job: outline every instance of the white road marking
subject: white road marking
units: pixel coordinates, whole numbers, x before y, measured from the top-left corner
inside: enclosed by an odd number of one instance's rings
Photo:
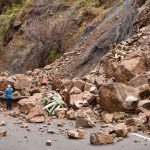
[[[149,140],[150,142],[150,138],[146,136],[141,135],[136,133],[130,133],[128,134],[132,135],[142,138],[146,140]],[[109,125],[107,126],[114,127],[114,126],[110,124],[106,124]]]
[[[149,140],[150,142],[150,138],[136,133],[129,133],[132,135],[142,138],[146,140]]]

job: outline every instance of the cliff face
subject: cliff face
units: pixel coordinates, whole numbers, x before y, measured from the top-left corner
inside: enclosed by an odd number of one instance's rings
[[[20,9],[13,16],[9,27],[6,31],[0,43],[1,61],[0,59],[1,71],[6,70],[17,73],[24,72],[31,69],[42,67],[58,58],[51,66],[52,73],[60,74],[63,76],[71,76],[83,74],[89,71],[98,63],[100,58],[108,51],[111,44],[119,42],[129,37],[133,34],[135,28],[135,32],[139,28],[149,24],[149,1],[128,0],[123,3],[120,0],[110,1],[104,5],[95,1],[88,1],[84,2],[67,0],[30,0],[27,4]],[[74,54],[69,54],[69,59],[64,56],[60,57],[61,54],[69,50]],[[59,63],[59,67],[57,67]]]

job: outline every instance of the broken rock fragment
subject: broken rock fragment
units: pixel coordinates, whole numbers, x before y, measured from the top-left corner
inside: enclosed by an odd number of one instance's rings
[[[102,118],[105,123],[112,123],[114,115],[109,113],[107,113],[103,115]]]
[[[33,107],[30,111],[28,115],[27,114],[26,118],[28,121],[34,123],[32,122],[36,123],[39,123],[44,122],[44,118],[43,113],[44,115],[42,108],[41,107],[37,105],[38,106]]]
[[[91,132],[90,139],[90,143],[94,145],[96,145],[109,144],[113,143],[114,137],[110,134],[105,133],[101,132],[93,132],[92,134]]]
[[[68,120],[74,120],[75,118],[75,111],[72,109],[68,111],[67,112],[66,116]]]
[[[116,137],[127,137],[127,136],[129,132],[129,128],[123,123],[120,123],[118,124],[114,127],[116,135],[118,136]]]
[[[93,127],[94,125],[95,117],[94,113],[91,109],[87,108],[87,109],[78,110],[76,113],[76,125],[77,129],[79,127]]]
[[[75,131],[70,130],[66,132],[68,133],[67,134],[69,138],[78,139],[83,139],[85,135],[85,131],[80,129],[79,129]]]
[[[107,83],[102,86],[99,91],[99,103],[101,107],[102,108],[107,111],[110,112],[122,111],[129,110],[135,110],[138,104],[139,96],[137,91],[136,88],[131,87],[126,85],[122,83]]]
[[[54,111],[57,117],[60,118],[64,118],[65,117],[67,112],[67,108],[59,108]]]
[[[52,145],[52,141],[51,140],[47,140],[46,143],[47,146],[51,146]]]
[[[0,131],[0,137],[6,136],[7,132],[5,129],[4,131]]]

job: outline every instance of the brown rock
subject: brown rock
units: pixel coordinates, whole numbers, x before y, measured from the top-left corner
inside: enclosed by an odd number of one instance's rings
[[[14,81],[15,83],[14,79],[7,77],[9,78],[5,77],[0,77],[0,91],[4,91],[8,84],[12,86],[13,88],[14,86]]]
[[[150,117],[150,111],[142,107],[138,107],[138,111],[142,112],[148,117]]]
[[[41,81],[41,85],[47,85],[48,83],[48,78],[45,74],[45,76],[43,76]]]
[[[40,100],[42,98],[42,94],[40,93],[36,93],[32,96],[31,96],[28,98],[23,99],[18,102],[19,106],[20,104],[19,110],[23,113],[28,114],[31,109],[32,108],[37,104],[38,100]]]
[[[78,139],[83,139],[85,135],[85,131],[80,129],[79,129],[75,131],[69,130],[68,129],[67,134],[69,138]]]
[[[78,88],[82,91],[83,91],[85,83],[85,82],[79,79],[74,79],[73,81],[74,85],[73,86]]]
[[[78,100],[80,101],[73,101],[75,102],[71,105],[73,109],[77,110],[78,109],[84,107],[88,107],[89,106],[88,102],[84,100],[85,101],[81,100],[83,101]]]
[[[109,113],[107,113],[103,115],[102,118],[105,123],[112,123],[114,115]]]
[[[68,93],[70,91],[73,86],[73,81],[68,79],[63,79],[62,82],[65,88],[66,90],[67,88]]]
[[[147,118],[146,114],[144,113],[139,113],[138,116],[139,119],[142,120],[143,123],[146,123],[148,119]]]
[[[67,119],[71,120],[75,120],[75,112],[72,108],[71,110],[67,111],[66,118],[67,116]]]
[[[94,125],[95,118],[93,117],[95,117],[94,113],[91,109],[87,108],[83,108],[85,109],[79,110],[76,112],[76,125],[74,125],[78,128],[79,127],[93,127]]]
[[[75,109],[79,109],[81,107],[87,106],[88,104],[88,102],[83,100],[83,93],[79,94],[74,94],[70,96],[70,105]]]
[[[99,75],[101,76],[96,77],[95,82],[96,80],[96,84],[98,87],[102,86],[106,79],[105,79],[104,75]]]
[[[7,132],[6,130],[4,131],[0,131],[0,137],[2,137],[6,136]]]
[[[120,120],[124,120],[127,115],[125,112],[115,112],[114,115],[113,119],[116,121]]]
[[[107,60],[105,60],[106,62],[104,64],[104,71],[106,75],[107,78],[111,78],[114,77],[114,69],[115,63],[113,63]]]
[[[86,82],[84,87],[84,91],[90,91],[90,90],[93,85],[94,84]]]
[[[126,120],[126,125],[133,126],[141,126],[144,122],[142,119],[138,118],[130,118]]]
[[[36,116],[34,117],[30,119],[29,118],[29,122],[34,123],[43,123],[45,120],[44,116]]]
[[[120,123],[118,124],[114,127],[116,135],[118,136],[116,137],[127,137],[127,136],[129,132],[129,128],[123,123]]]
[[[36,98],[34,97],[29,97],[31,98],[26,99],[28,98],[20,100],[18,103],[20,105],[19,110],[23,113],[28,114],[31,109],[32,108],[36,105],[37,101],[36,103]]]
[[[83,96],[82,99],[87,101],[89,104],[95,100],[96,100],[96,96],[88,91],[84,91],[86,92],[83,92]]]
[[[14,86],[15,89],[20,91],[22,95],[29,95],[29,91],[31,87],[32,83],[32,82],[31,78],[30,78],[26,76],[22,75],[15,81]]]
[[[51,146],[52,145],[52,141],[51,140],[47,140],[46,143],[47,146]]]
[[[138,107],[142,107],[150,111],[150,100],[148,98],[147,100],[143,100],[139,101],[138,106]]]
[[[109,144],[113,143],[114,138],[113,137],[112,135],[104,133],[94,132],[92,134],[91,132],[90,139],[90,143],[94,145],[96,145]]]
[[[78,88],[77,87],[73,87],[70,91],[69,93],[72,94],[79,94],[83,92]]]
[[[115,73],[114,75],[117,81],[117,82],[121,82],[126,83],[130,81],[131,79],[137,75],[141,74],[145,72],[146,72],[146,57],[144,52],[140,51],[138,51],[134,52],[136,51],[129,53],[130,58],[128,58],[120,62],[120,63],[115,69]]]
[[[134,88],[126,85],[122,83],[107,83],[109,84],[104,84],[99,90],[99,103],[102,109],[104,109],[109,112],[121,111],[128,110],[134,110],[136,109],[139,98],[137,90]]]
[[[55,112],[56,116],[59,118],[64,118],[65,117],[67,112],[67,108],[58,108],[60,109],[56,109]]]
[[[141,99],[145,99],[150,96],[150,92],[149,88],[150,90],[149,84],[145,84],[143,85],[138,87],[137,90],[138,88],[139,95]]]
[[[147,84],[148,84],[148,79],[147,75],[143,74],[141,74],[137,76],[132,79],[128,84],[129,85],[136,88],[137,87]]]
[[[20,128],[28,128],[28,124],[24,123],[23,122],[20,126]]]
[[[28,121],[29,119],[29,121],[33,118],[39,116],[43,116],[43,111],[41,107],[37,105],[38,106],[33,107],[30,111],[28,115],[26,117]]]

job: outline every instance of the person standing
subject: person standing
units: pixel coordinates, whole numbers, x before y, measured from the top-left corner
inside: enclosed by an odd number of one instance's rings
[[[5,88],[4,97],[6,100],[6,108],[9,110],[13,109],[12,108],[12,99],[13,101],[12,95],[14,91],[11,87],[11,85],[8,85],[6,89]]]

